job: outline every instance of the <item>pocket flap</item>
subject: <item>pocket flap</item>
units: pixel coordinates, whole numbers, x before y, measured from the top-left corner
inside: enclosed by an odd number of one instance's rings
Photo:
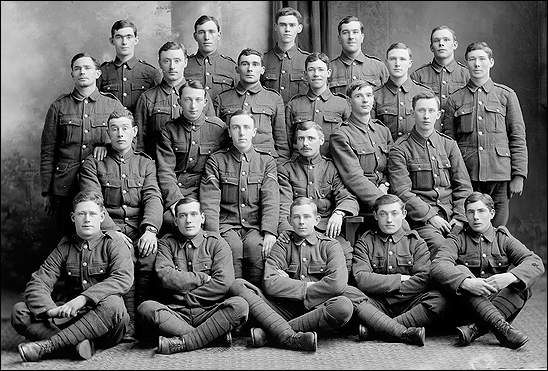
[[[351,147],[356,153],[361,155],[370,154],[375,152],[374,148],[364,142],[352,142],[352,141],[349,143]]]
[[[221,179],[221,183],[229,184],[238,185],[238,178],[227,175],[223,175],[223,173],[220,177]]]
[[[412,266],[413,264],[413,259],[411,255],[407,256],[404,256],[396,255],[396,261],[398,266]]]
[[[502,105],[495,103],[487,103],[489,104],[485,104],[485,110],[489,112],[496,113],[498,113],[504,116],[506,116],[506,111]]]
[[[302,72],[297,72],[293,73],[290,73],[290,81],[298,81],[300,80],[305,81],[304,76]]]
[[[202,155],[207,155],[212,153],[214,148],[212,145],[199,145],[199,153]]]
[[[308,272],[311,274],[321,274],[326,272],[327,270],[327,266],[324,264],[310,264],[308,268]]]
[[[295,275],[297,271],[298,266],[295,264],[290,264],[285,270],[289,275],[291,277]]]
[[[221,74],[217,74],[212,76],[212,80],[214,83],[221,84],[225,84],[232,85],[234,80],[233,79],[232,77],[226,76]]]
[[[133,178],[129,178],[128,181],[128,187],[131,188],[138,188],[143,186],[144,182],[144,178],[142,177],[137,177]]]
[[[384,257],[380,256],[373,256],[371,260],[371,266],[376,269],[384,267],[385,259]]]
[[[152,114],[171,114],[171,110],[170,107],[156,106],[155,106],[152,111]]]
[[[377,108],[376,111],[377,112],[381,115],[397,115],[398,113],[398,111],[394,104],[384,104]]]
[[[249,185],[250,184],[258,184],[262,183],[263,179],[263,176],[259,176],[255,175],[256,176],[249,176],[247,181]]]
[[[272,107],[265,105],[255,105],[251,107],[251,112],[254,114],[260,114],[273,115],[274,111]]]
[[[109,84],[105,86],[104,85],[103,91],[110,92],[114,92],[119,90],[120,89],[119,84]]]
[[[454,115],[456,117],[463,116],[461,115],[471,114],[473,110],[473,109],[472,105],[464,105],[455,110]]]
[[[206,259],[208,260],[203,260],[199,261],[195,264],[194,265],[194,270],[203,271],[207,271],[211,269],[211,259]]]
[[[480,259],[478,258],[466,258],[461,262],[467,267],[480,267]]]
[[[507,257],[508,256],[489,256],[488,260],[490,264],[493,268],[507,268],[509,265],[509,261]]]
[[[120,188],[122,184],[122,183],[121,179],[117,179],[108,177],[102,177],[99,179],[101,184],[103,187],[112,188]]]
[[[73,277],[78,278],[80,274],[80,267],[76,264],[67,264],[66,267],[66,272],[69,277]]]
[[[277,80],[278,75],[274,73],[266,73],[263,75],[265,80]]]
[[[342,118],[338,115],[334,113],[324,113],[323,118],[324,121],[327,122],[334,123],[338,123],[342,122]]]
[[[444,156],[440,156],[440,157],[437,162],[438,162],[438,167],[441,168],[451,168],[451,164],[448,158],[449,157]]]
[[[329,87],[335,87],[346,86],[347,84],[347,83],[346,79],[334,79],[329,83]]]
[[[92,264],[94,265],[90,265],[88,269],[88,273],[91,275],[106,274],[108,269],[108,264]]]
[[[380,144],[379,147],[381,151],[382,152],[386,154],[390,153],[389,152],[389,148],[388,145],[383,143],[384,144]]]
[[[175,142],[173,146],[173,151],[176,152],[188,152],[187,147],[187,143],[183,142]]]
[[[509,152],[509,147],[505,146],[496,146],[496,154],[502,157],[511,157],[510,150]]]
[[[409,163],[408,166],[409,171],[431,171],[432,169],[431,164],[429,163]]]
[[[60,120],[59,124],[62,125],[70,125],[81,126],[82,122],[82,119],[79,117],[75,115],[65,115],[60,118]]]
[[[146,89],[146,85],[142,83],[138,82],[135,82],[131,84],[131,89],[134,90],[144,90]]]

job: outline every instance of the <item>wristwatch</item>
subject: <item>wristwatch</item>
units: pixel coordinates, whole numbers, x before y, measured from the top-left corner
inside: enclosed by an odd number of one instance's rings
[[[145,231],[149,231],[155,234],[157,234],[158,231],[156,227],[149,225],[147,225],[145,229],[147,230]]]

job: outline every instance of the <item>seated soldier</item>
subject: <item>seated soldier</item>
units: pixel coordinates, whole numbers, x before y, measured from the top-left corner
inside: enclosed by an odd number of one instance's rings
[[[177,233],[167,234],[160,239],[158,256],[155,265],[156,272],[166,295],[166,304],[151,300],[143,302],[138,308],[138,313],[150,329],[149,335],[158,334],[158,353],[165,354],[189,351],[201,348],[226,334],[225,345],[231,346],[231,329],[245,322],[248,315],[248,306],[245,300],[237,296],[227,298],[228,290],[234,280],[231,251],[226,242],[216,233],[203,231],[202,227],[205,217],[196,198],[184,197],[175,204]]]
[[[515,349],[524,345],[528,340],[526,335],[514,328],[511,324],[531,296],[531,286],[544,272],[544,266],[541,258],[510,234],[505,226],[493,227],[492,220],[495,215],[494,200],[487,194],[473,192],[466,198],[464,205],[467,221],[465,228],[456,235],[451,234],[432,263],[431,275],[460,306],[468,309],[465,320],[468,324],[457,328],[459,345],[467,345],[491,330],[502,346]]]
[[[91,155],[86,158],[80,170],[80,189],[84,191],[94,191],[102,193],[107,212],[106,219],[112,219],[102,225],[112,223],[131,239],[134,246],[135,284],[123,298],[131,320],[124,340],[135,341],[135,308],[144,300],[152,295],[153,269],[157,248],[157,240],[156,235],[162,224],[162,201],[156,178],[156,167],[154,162],[149,156],[142,152],[135,152],[132,147],[132,143],[139,131],[130,111],[124,109],[115,111],[110,115],[107,121],[108,128],[107,132],[111,142],[107,147],[107,154],[101,161]]]
[[[230,117],[229,134],[232,139],[232,146],[211,155],[206,163],[200,186],[200,201],[206,218],[204,230],[219,232],[231,247],[236,278],[245,278],[255,286],[262,287],[264,261],[276,240],[279,211],[279,195],[276,166],[276,161],[264,151],[254,147],[251,141],[257,131],[255,117],[245,110],[238,110]]]
[[[347,266],[350,272],[352,261],[352,247],[349,242],[340,236],[344,215],[357,215],[359,207],[355,197],[346,188],[340,178],[337,170],[332,161],[320,154],[320,149],[324,142],[324,134],[321,126],[312,121],[306,121],[296,124],[295,142],[299,155],[278,167],[278,179],[280,190],[280,217],[278,234],[291,229],[289,218],[289,208],[294,199],[298,197],[309,197],[315,201],[321,219],[315,230],[325,233],[329,237],[337,239],[343,249]]]
[[[75,226],[76,234],[63,237],[38,270],[33,273],[24,293],[25,300],[14,305],[11,318],[12,324],[17,332],[33,342],[18,344],[18,350],[23,361],[37,361],[45,357],[74,351],[81,359],[90,359],[94,353],[94,346],[110,347],[119,343],[123,337],[129,322],[129,317],[121,296],[129,290],[133,282],[133,268],[130,245],[120,232],[110,231],[102,234],[100,226],[105,217],[102,194],[95,192],[80,192],[74,197],[71,218]],[[64,286],[54,287],[58,281],[64,281]]]
[[[439,291],[431,289],[429,276],[430,270],[430,255],[426,244],[416,231],[406,231],[401,227],[406,214],[405,205],[396,195],[381,195],[374,203],[374,216],[378,224],[377,228],[372,229],[361,236],[354,246],[353,273],[357,287],[367,295],[371,304],[377,307],[396,321],[407,327],[424,327],[436,325],[445,313],[446,301]],[[359,325],[359,340],[366,340],[368,331],[367,326]]]

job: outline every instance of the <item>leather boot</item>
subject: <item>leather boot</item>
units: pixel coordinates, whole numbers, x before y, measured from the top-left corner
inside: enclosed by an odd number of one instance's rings
[[[424,346],[425,336],[425,328],[423,327],[409,327],[402,335],[402,340],[407,343],[413,345]]]
[[[484,328],[475,323],[468,325],[460,326],[456,328],[458,336],[457,345],[462,346],[466,346],[470,344],[478,338],[482,336],[487,333],[487,329]]]
[[[502,346],[512,349],[517,349],[524,345],[529,339],[526,335],[522,333],[518,330],[513,327],[507,322],[503,320],[501,320],[496,323],[492,329],[492,331]]]
[[[258,327],[254,327],[250,329],[251,339],[251,346],[254,347],[263,347],[267,342],[267,335],[265,331],[262,328]]]
[[[311,351],[315,352],[317,349],[317,336],[316,332],[298,332],[291,336],[282,343],[286,348],[296,350]]]
[[[369,330],[366,325],[360,324],[358,326],[358,340],[361,341],[365,341],[369,339]]]
[[[22,343],[18,345],[18,351],[22,360],[25,362],[33,362],[41,360],[45,356],[54,352],[55,350],[53,343],[49,340],[43,340],[34,342]]]
[[[159,336],[158,341],[158,346],[157,353],[162,354],[171,354],[186,351],[185,340],[177,336],[169,338],[167,337]]]
[[[90,359],[95,353],[95,347],[93,341],[88,339],[85,339],[76,345],[75,349],[78,356],[83,359]]]

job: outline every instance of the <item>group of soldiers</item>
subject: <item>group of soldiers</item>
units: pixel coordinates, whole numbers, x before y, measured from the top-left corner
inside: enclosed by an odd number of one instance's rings
[[[342,54],[331,61],[323,52],[308,53],[297,47],[296,40],[303,27],[302,15],[293,8],[281,8],[275,15],[276,46],[265,54],[246,47],[235,60],[218,52],[221,30],[218,19],[203,14],[193,26],[198,52],[188,58],[184,45],[171,40],[160,47],[157,58],[162,73],[133,54],[138,40],[136,25],[126,19],[113,23],[110,40],[116,51],[116,59],[99,65],[91,55],[78,52],[70,62],[74,90],[58,98],[48,109],[41,140],[41,180],[46,212],[55,216],[60,242],[28,282],[24,301],[14,305],[12,326],[29,340],[17,347],[23,361],[36,361],[48,356],[75,355],[88,360],[97,347],[110,347],[122,341],[155,341],[161,354],[189,351],[209,345],[230,346],[233,334],[250,337],[252,347],[270,345],[315,352],[318,334],[340,331],[356,332],[360,340],[380,339],[424,346],[426,327],[457,326],[459,345],[466,345],[491,330],[503,346],[515,349],[525,344],[529,338],[511,325],[531,294],[531,286],[544,271],[542,260],[510,234],[506,227],[509,197],[521,194],[528,169],[525,127],[515,91],[490,79],[494,53],[485,42],[471,43],[465,53],[466,66],[454,60],[458,44],[453,30],[446,26],[435,27],[429,40],[434,59],[409,75],[411,51],[402,41],[389,45],[385,61],[363,54],[364,26],[356,16],[347,16],[337,25]],[[345,235],[344,225],[358,220],[358,235]]]

